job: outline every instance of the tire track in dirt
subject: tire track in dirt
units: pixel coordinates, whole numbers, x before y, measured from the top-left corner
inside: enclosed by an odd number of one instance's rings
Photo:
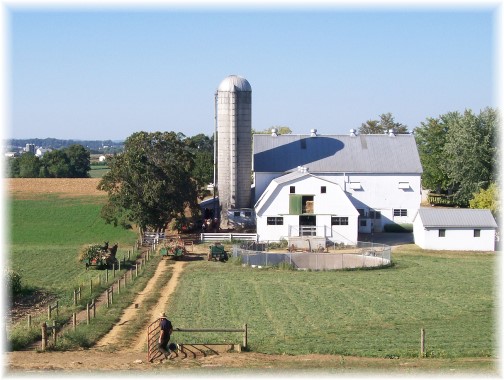
[[[168,268],[168,261],[162,260],[159,264],[154,274],[148,282],[144,289],[137,295],[131,305],[127,308],[124,311],[119,322],[117,322],[114,326],[104,337],[99,340],[95,346],[97,348],[103,348],[110,345],[120,344],[120,339],[124,336],[124,331],[129,322],[135,319],[140,312],[147,312],[134,306],[137,304],[141,305],[146,297],[152,292],[156,283],[160,276],[164,274]],[[178,261],[174,267],[174,272],[165,289],[167,288],[169,284],[174,282],[174,278],[177,283],[181,268],[177,268]],[[143,330],[140,330],[138,336],[134,340],[134,342],[143,338],[145,341],[145,335]],[[131,350],[132,348],[137,346],[136,342],[135,344],[130,344],[129,347],[124,348],[124,350]],[[174,290],[176,283],[172,285]],[[174,275],[176,271],[178,275]],[[157,305],[155,309],[157,310]]]

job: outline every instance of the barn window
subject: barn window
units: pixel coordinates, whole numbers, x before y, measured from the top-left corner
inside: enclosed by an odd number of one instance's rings
[[[331,225],[348,225],[348,217],[345,217],[331,216]]]
[[[267,217],[267,225],[283,225],[283,217]]]
[[[244,214],[245,217],[251,217],[251,212],[249,211],[245,211]]]
[[[291,194],[295,194],[295,186],[290,186],[290,192]]]
[[[394,212],[394,216],[407,216],[407,209],[394,209],[393,212]]]
[[[480,234],[481,230],[479,229],[474,229],[474,231],[473,236],[476,237],[480,237]]]
[[[445,237],[446,230],[444,229],[439,229],[438,233],[438,237]]]
[[[240,211],[234,211],[234,215],[235,217],[239,217],[240,215]]]
[[[360,226],[362,227],[366,227],[367,225],[367,220],[365,219],[361,219],[360,222]]]
[[[291,194],[289,200],[289,214],[293,215],[310,214],[314,214],[314,197],[315,196],[311,195]]]
[[[321,186],[321,193],[326,193],[326,186]]]

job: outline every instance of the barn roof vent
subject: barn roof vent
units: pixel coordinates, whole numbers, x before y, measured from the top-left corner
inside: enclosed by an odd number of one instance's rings
[[[350,136],[352,137],[356,137],[357,135],[357,133],[355,129],[351,129],[350,132]]]
[[[317,129],[311,129],[310,132],[310,136],[313,137],[317,136]]]
[[[271,136],[278,136],[278,132],[277,134],[278,130],[276,128],[272,128],[271,131]]]
[[[388,135],[391,137],[395,137],[395,133],[394,129],[389,129],[388,131]]]

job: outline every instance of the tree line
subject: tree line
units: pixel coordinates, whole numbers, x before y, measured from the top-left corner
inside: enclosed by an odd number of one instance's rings
[[[90,151],[79,144],[75,144],[65,148],[47,152],[40,158],[31,152],[27,152],[18,157],[9,158],[8,165],[8,177],[15,178],[85,178],[89,177],[90,165]]]

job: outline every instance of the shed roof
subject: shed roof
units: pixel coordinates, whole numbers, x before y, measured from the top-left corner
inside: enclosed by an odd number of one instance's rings
[[[395,136],[381,135],[360,135],[356,136],[344,135],[321,135],[317,136],[303,135],[286,135],[274,136],[263,134],[255,134],[254,139],[254,172],[286,172],[294,170],[299,166],[306,167],[310,173],[320,173],[342,172],[351,173],[422,173],[422,168],[414,136],[400,134]]]
[[[481,228],[497,228],[497,224],[489,209],[459,209],[437,208],[420,208],[417,217],[420,217],[424,227],[429,227],[433,228],[440,227]]]

